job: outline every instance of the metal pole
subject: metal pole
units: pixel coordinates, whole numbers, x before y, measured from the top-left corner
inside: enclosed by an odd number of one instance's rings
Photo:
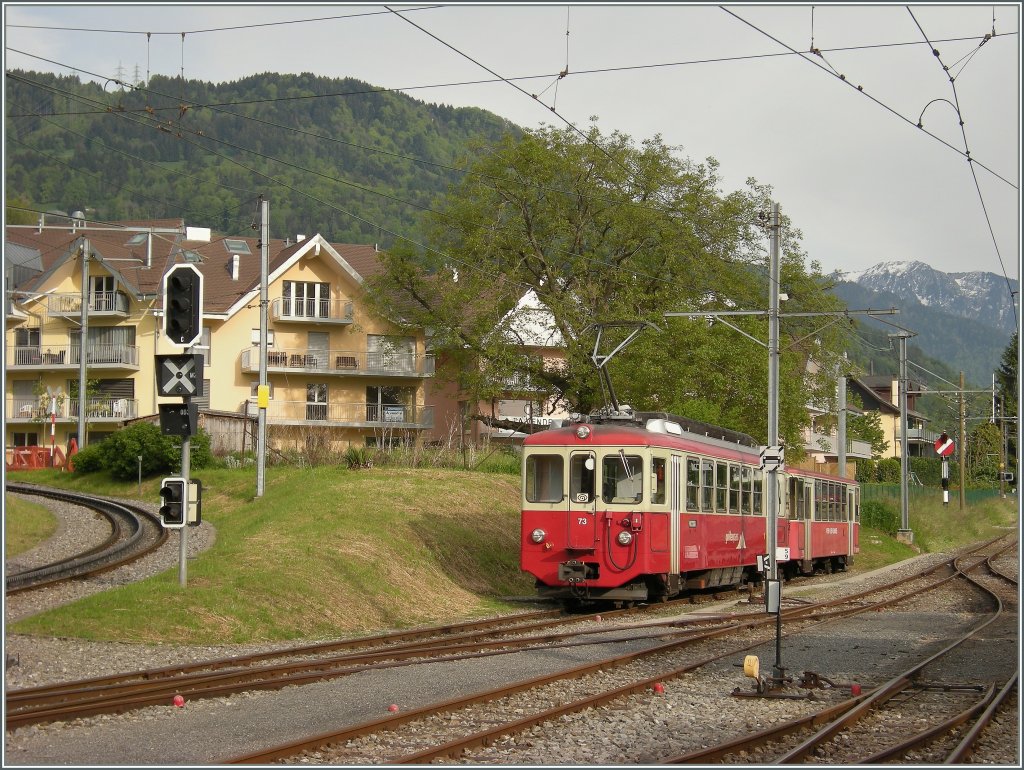
[[[260,202],[260,327],[259,354],[259,385],[262,390],[267,384],[268,312],[269,234],[269,202],[261,197]],[[265,481],[266,441],[266,407],[258,407],[257,446],[257,482],[256,497],[263,497]]]
[[[768,380],[768,446],[773,447],[779,446],[778,429],[779,345],[779,308],[780,248],[781,232],[779,204],[774,202],[772,209],[771,242],[769,272],[769,332],[768,351],[769,355]],[[767,502],[768,510],[766,546],[769,558],[769,580],[778,582],[777,547],[777,527],[779,503],[778,484],[778,463],[769,466],[767,476]],[[776,632],[776,659],[773,672],[776,679],[781,680],[784,675],[781,657],[781,584],[777,584],[780,590],[780,606],[777,613]]]
[[[837,451],[838,475],[845,478],[847,474],[847,382],[847,372],[844,364],[837,380],[837,397],[838,415],[837,438]],[[844,352],[844,362],[846,356]]]
[[[88,263],[90,256],[90,246],[88,238],[84,238],[82,248],[81,271],[81,289],[79,371],[78,396],[78,447],[80,451],[87,445],[86,426],[86,394],[87,358],[86,346],[88,333],[88,280],[89,276]]]
[[[966,426],[964,389],[965,385],[964,371],[960,371],[959,385],[960,383],[959,412],[959,472],[960,476],[959,491],[959,506],[961,511],[965,510],[966,495],[965,491],[966,481]]]
[[[905,542],[912,542],[912,533],[909,526],[909,506],[908,502],[909,494],[908,488],[909,468],[907,397],[907,391],[909,387],[907,371],[907,342],[908,334],[902,332],[897,335],[899,342],[899,402],[901,426],[901,525],[900,534]]]

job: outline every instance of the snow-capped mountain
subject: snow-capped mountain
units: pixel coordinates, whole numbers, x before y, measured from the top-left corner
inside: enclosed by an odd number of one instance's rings
[[[967,318],[1011,334],[1015,326],[1012,291],[1018,292],[1018,281],[990,272],[945,273],[919,261],[895,261],[882,263],[860,272],[850,272],[838,276],[840,280],[855,283],[872,292],[892,295],[905,302],[912,302],[956,316]]]
[[[888,320],[914,333],[910,345],[954,372],[946,378],[952,381],[957,371],[963,371],[969,381],[983,387],[989,384],[1016,327],[1011,289],[1017,292],[1018,282],[990,272],[945,273],[919,261],[881,263],[859,273],[834,274],[836,283],[832,291],[851,309],[876,309],[897,308],[900,315]],[[887,333],[893,333],[893,327],[875,319],[865,319],[864,323]]]

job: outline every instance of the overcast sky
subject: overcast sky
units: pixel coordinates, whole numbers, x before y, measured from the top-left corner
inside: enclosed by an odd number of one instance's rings
[[[685,157],[719,160],[723,192],[741,188],[749,177],[771,186],[783,211],[802,232],[804,249],[824,270],[860,270],[882,261],[919,260],[946,272],[986,271],[1018,279],[1020,260],[1020,4],[839,5],[574,5],[570,4],[405,6],[359,5],[125,5],[5,3],[5,68],[77,73],[85,80],[163,74],[220,83],[267,71],[352,77],[426,101],[487,109],[529,129],[543,123],[587,127],[593,115],[602,133],[623,132],[638,142],[659,134]],[[954,108],[958,103],[975,176],[965,156],[965,140]]]

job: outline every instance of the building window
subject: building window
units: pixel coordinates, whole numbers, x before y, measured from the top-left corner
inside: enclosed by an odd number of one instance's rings
[[[38,432],[13,432],[13,447],[38,446]]]
[[[282,315],[290,317],[321,318],[330,318],[330,284],[321,282],[310,282],[282,281]]]
[[[399,423],[411,421],[409,413],[414,395],[413,389],[393,386],[368,386],[366,390],[367,410],[367,422]]]
[[[306,386],[307,391],[306,408],[306,419],[311,420],[326,421],[327,417],[328,388],[326,383],[311,383]]]
[[[259,381],[255,381],[250,383],[250,399],[256,400],[258,396]],[[272,382],[268,382],[268,386],[269,390],[268,395],[269,399],[274,399],[274,386]]]
[[[251,330],[251,345],[260,345],[260,329],[256,328]],[[273,330],[268,330],[267,335],[267,340],[268,346],[274,346],[274,334]]]

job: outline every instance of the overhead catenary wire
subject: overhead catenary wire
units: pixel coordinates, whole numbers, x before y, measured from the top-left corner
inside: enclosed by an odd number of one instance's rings
[[[632,69],[630,68],[612,68],[604,71],[618,70],[623,69]],[[566,60],[567,58],[567,53],[568,53],[567,49],[568,45],[567,46],[568,41],[566,41]],[[503,80],[507,82],[509,79],[504,77]],[[871,46],[860,46],[866,48]],[[742,58],[740,57],[729,57],[732,58]],[[790,54],[781,54],[784,55],[792,55]],[[384,90],[392,90],[390,89],[381,89]],[[907,42],[905,45],[910,45]],[[687,63],[693,63],[691,62],[684,62]],[[601,72],[599,71],[592,71],[595,72]],[[299,98],[305,98],[304,96]],[[220,28],[223,29],[228,29],[226,28]],[[656,65],[659,66],[664,66],[662,65]],[[177,34],[176,32],[172,34]],[[572,73],[575,75],[576,73]],[[774,55],[776,54],[771,54]],[[721,59],[724,60],[726,59]],[[567,66],[566,69],[567,71]]]

